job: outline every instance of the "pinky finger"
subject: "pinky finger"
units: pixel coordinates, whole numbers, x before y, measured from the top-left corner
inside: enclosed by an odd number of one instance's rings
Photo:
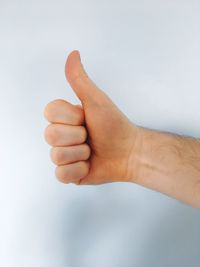
[[[64,183],[72,183],[79,184],[80,179],[81,179],[87,176],[89,172],[89,161],[78,161],[80,162],[70,163],[72,164],[62,165],[57,167],[55,173],[58,180]]]

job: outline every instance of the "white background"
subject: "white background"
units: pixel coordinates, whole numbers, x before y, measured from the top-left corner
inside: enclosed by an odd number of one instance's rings
[[[102,88],[131,120],[141,126],[200,137],[200,109],[199,105],[200,93],[200,2],[192,0],[185,1],[177,0],[142,1],[126,0],[84,0],[65,1],[29,0],[0,0],[0,227],[0,267],[7,267],[131,267],[200,266],[200,211],[190,207],[168,197],[136,185],[127,183],[108,184],[99,186],[85,186],[65,185],[58,182],[54,175],[54,165],[50,162],[49,151],[50,147],[44,142],[43,131],[47,124],[43,117],[44,106],[55,98],[63,98],[75,104],[79,103],[64,76],[64,65],[67,55],[76,48],[80,51],[83,63],[88,73],[98,86]]]

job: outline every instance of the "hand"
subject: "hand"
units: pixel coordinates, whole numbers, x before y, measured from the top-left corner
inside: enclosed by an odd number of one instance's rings
[[[82,65],[79,52],[75,50],[68,56],[65,67],[65,71],[66,77],[72,88],[83,105],[74,105],[64,100],[54,100],[47,105],[44,113],[47,120],[51,123],[45,130],[45,137],[47,142],[53,146],[51,153],[51,157],[53,161],[57,166],[56,171],[56,175],[59,180],[65,183],[71,182],[77,184],[97,184],[120,181],[129,181],[133,180],[133,172],[136,176],[137,170],[137,146],[140,134],[138,134],[139,128],[135,125],[124,115],[104,92],[98,88],[92,80],[87,75]]]

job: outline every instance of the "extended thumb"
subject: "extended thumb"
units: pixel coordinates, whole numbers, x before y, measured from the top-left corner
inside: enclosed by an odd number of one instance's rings
[[[80,99],[82,103],[86,103],[93,100],[101,98],[103,93],[88,76],[81,62],[80,54],[78,50],[73,50],[68,56],[65,66],[65,74],[68,81],[79,99]]]

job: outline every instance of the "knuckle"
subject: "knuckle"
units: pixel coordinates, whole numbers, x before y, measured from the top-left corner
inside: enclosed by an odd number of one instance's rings
[[[47,143],[52,144],[54,144],[57,138],[56,137],[56,131],[55,127],[51,124],[47,126],[45,130],[45,138],[47,142]]]
[[[47,104],[44,110],[44,115],[47,120],[50,120],[52,116],[53,111],[52,102],[51,102]]]
[[[63,156],[60,148],[54,147],[52,148],[50,153],[52,161],[57,165],[58,165],[62,162],[63,158]]]
[[[56,113],[57,108],[62,105],[63,105],[65,101],[61,99],[58,99],[54,100],[48,103],[46,106],[44,110],[44,114],[45,118],[49,121],[51,121],[54,116]]]

